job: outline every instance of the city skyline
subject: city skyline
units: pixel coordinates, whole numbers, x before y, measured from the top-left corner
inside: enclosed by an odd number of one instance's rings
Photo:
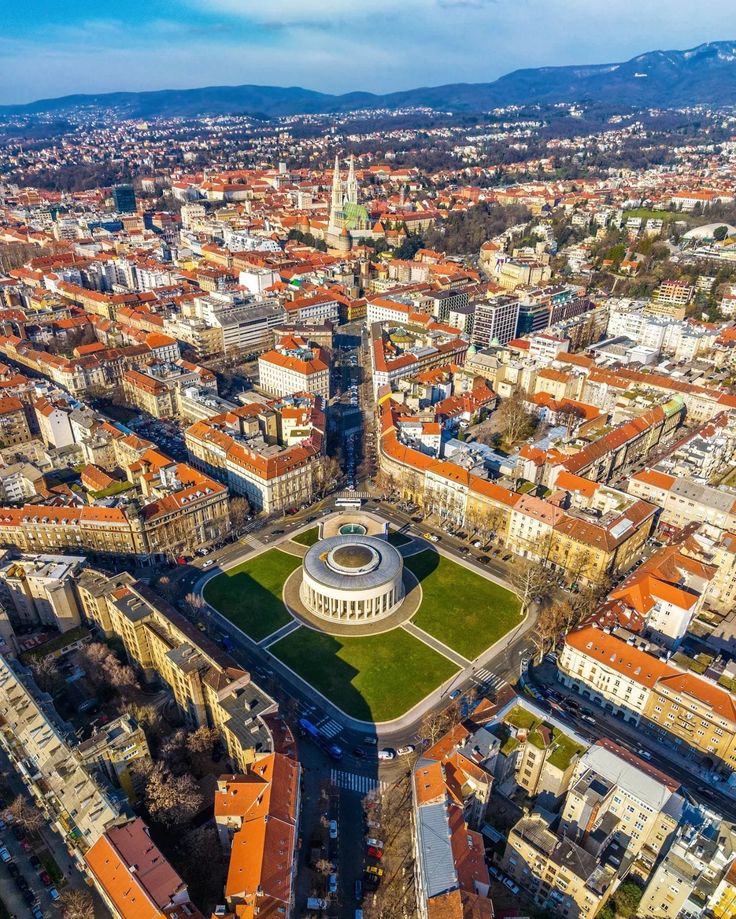
[[[113,16],[99,16],[99,7],[86,0],[76,0],[62,8],[48,0],[42,0],[31,7],[16,6],[6,12],[0,49],[0,104],[21,103],[65,94],[148,90],[248,83],[284,86],[297,85],[326,92],[372,91],[385,92],[453,82],[487,82],[518,68],[619,62],[649,50],[691,47],[703,42],[727,39],[736,32],[736,12],[704,8],[696,13],[682,2],[666,4],[657,0],[643,7],[630,0],[616,6],[568,0],[552,8],[542,0],[527,0],[512,7],[489,0],[408,0],[398,11],[390,0],[380,0],[368,7],[348,7],[333,0],[277,0],[263,9],[247,0],[179,0],[175,2],[127,0],[117,5]]]

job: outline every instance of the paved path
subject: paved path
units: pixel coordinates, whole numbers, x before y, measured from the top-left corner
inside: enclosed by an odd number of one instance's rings
[[[300,627],[300,623],[293,619],[292,621],[283,626],[275,632],[267,636],[257,643],[259,647],[268,648],[283,638],[295,631]]]
[[[463,669],[471,665],[471,661],[461,655],[425,631],[413,624],[411,621],[404,625],[404,630],[428,645],[436,651],[452,661]]]

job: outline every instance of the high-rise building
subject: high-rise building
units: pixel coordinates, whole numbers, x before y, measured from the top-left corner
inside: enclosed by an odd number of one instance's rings
[[[509,296],[504,296],[486,301],[478,301],[476,304],[473,328],[472,342],[479,348],[485,348],[492,344],[505,344],[516,336],[519,313],[519,300]]]
[[[113,197],[116,211],[120,213],[134,213],[136,210],[136,198],[133,186],[129,184],[122,184],[113,187]]]

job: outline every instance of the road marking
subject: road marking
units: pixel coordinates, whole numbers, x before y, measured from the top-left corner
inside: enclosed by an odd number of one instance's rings
[[[377,789],[383,792],[389,787],[390,783],[385,781],[380,781],[373,777],[340,770],[332,769],[330,776],[331,784],[343,789],[363,794],[367,794]]]
[[[338,735],[343,730],[343,726],[328,717],[316,725],[322,734],[328,738],[332,738]]]

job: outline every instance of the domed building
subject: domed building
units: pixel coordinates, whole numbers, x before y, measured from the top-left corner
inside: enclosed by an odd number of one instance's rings
[[[317,616],[333,622],[363,624],[381,619],[391,614],[404,600],[403,561],[399,552],[384,539],[353,532],[328,537],[314,544],[308,551],[303,560],[302,581],[299,592],[301,601],[308,610]]]

